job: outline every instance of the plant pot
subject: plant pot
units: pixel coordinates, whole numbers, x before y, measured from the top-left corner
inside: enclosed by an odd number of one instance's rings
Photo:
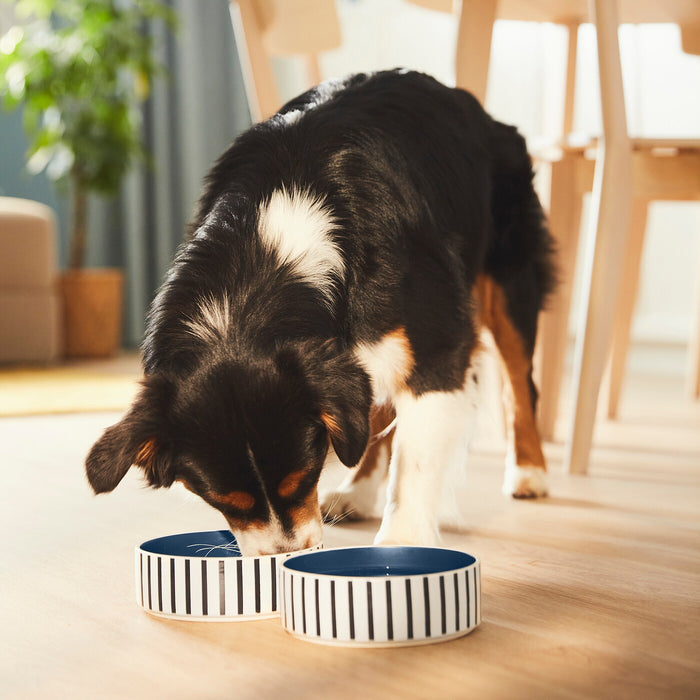
[[[107,268],[101,269],[83,269],[66,271],[61,277],[60,283],[64,312],[64,356],[73,358],[82,357],[107,357],[113,355],[121,345],[121,334],[124,278],[122,270]]]

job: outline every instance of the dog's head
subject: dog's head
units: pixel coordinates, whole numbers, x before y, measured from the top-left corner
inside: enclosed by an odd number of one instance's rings
[[[132,465],[142,468],[151,487],[167,487],[178,481],[223,513],[245,556],[292,550],[312,546],[321,540],[321,520],[316,489],[330,439],[340,460],[349,467],[359,461],[368,442],[371,393],[368,377],[346,352],[337,352],[331,344],[302,343],[279,350],[274,357],[231,358],[224,355],[204,361],[186,377],[173,378],[163,374],[148,375],[133,406],[120,422],[106,430],[86,459],[87,477],[96,494],[113,490]]]

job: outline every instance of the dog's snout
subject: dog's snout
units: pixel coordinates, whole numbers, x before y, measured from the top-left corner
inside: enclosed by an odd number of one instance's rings
[[[242,556],[261,556],[273,554],[292,552],[313,547],[320,544],[322,535],[320,522],[308,521],[289,534],[285,533],[276,523],[270,523],[263,526],[250,527],[242,531],[233,525],[231,528],[236,537]]]
[[[292,542],[287,542],[281,543],[279,547],[268,551],[262,551],[258,552],[257,556],[262,556],[274,554],[287,553],[308,549],[320,543],[312,538],[310,536],[300,544],[296,541]]]

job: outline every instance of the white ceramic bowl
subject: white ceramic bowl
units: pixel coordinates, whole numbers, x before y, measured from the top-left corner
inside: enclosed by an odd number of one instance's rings
[[[136,602],[149,613],[173,619],[216,621],[259,619],[279,616],[278,572],[282,562],[296,552],[256,557],[242,557],[233,534],[227,530],[177,534],[153,539],[135,547]]]
[[[474,630],[481,622],[480,564],[475,557],[457,550],[425,547],[392,546],[388,547],[354,547],[320,551],[291,557],[281,564],[281,619],[283,627],[294,636],[317,643],[364,647],[395,646],[432,643],[460,637]]]

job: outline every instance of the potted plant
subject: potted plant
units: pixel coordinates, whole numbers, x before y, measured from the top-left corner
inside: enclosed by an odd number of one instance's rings
[[[123,275],[120,269],[85,269],[88,194],[115,195],[124,177],[136,159],[144,159],[137,101],[147,96],[149,83],[163,68],[154,59],[152,37],[144,31],[147,21],[156,17],[172,25],[175,20],[171,10],[156,0],[21,0],[15,4],[17,15],[28,19],[24,24],[13,27],[0,40],[0,93],[7,108],[23,107],[24,127],[30,141],[27,166],[31,173],[45,171],[50,178],[69,188],[72,200],[72,222],[68,268],[61,280],[65,319],[66,356],[110,356],[120,345]]]

